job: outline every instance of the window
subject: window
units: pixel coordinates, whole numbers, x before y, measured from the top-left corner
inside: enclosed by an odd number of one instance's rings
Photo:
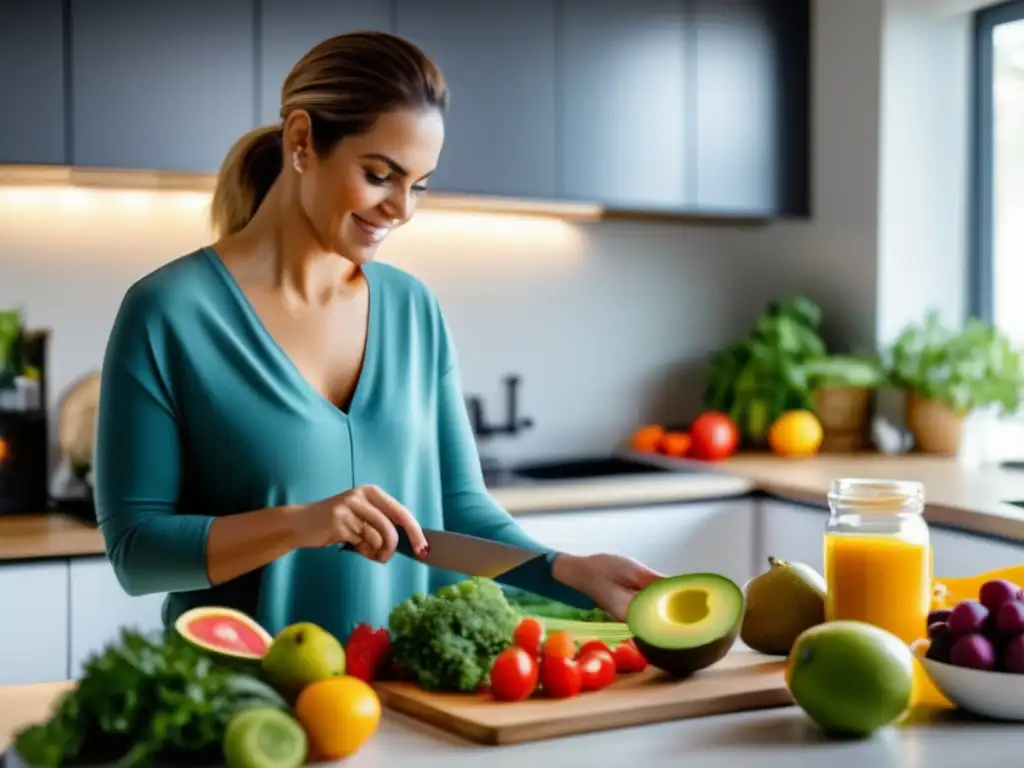
[[[978,11],[975,25],[974,133],[973,246],[973,284],[971,294],[972,313],[1000,327],[1016,345],[1024,345],[1024,301],[1021,296],[1024,279],[1024,0],[1013,0]]]

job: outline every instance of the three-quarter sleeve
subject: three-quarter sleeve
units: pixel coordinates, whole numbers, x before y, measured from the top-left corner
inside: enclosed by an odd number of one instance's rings
[[[130,595],[197,590],[210,587],[206,559],[206,541],[213,517],[181,513],[178,504],[182,467],[178,417],[173,404],[167,322],[158,300],[138,284],[128,291],[119,309],[106,348],[102,369],[94,464],[94,491],[98,522],[111,563],[124,590]]]
[[[546,557],[536,559],[499,577],[499,582],[580,608],[593,608],[594,604],[586,595],[559,582],[552,575],[552,565],[557,551],[536,541],[523,530],[509,513],[498,505],[486,488],[474,435],[470,424],[461,386],[456,354],[442,316],[440,326],[442,330],[440,377],[438,395],[438,445],[443,497],[443,515],[446,529],[508,544],[544,552]]]

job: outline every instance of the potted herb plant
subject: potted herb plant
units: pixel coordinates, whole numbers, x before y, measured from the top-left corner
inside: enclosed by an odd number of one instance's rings
[[[823,452],[852,452],[865,450],[869,444],[869,431],[873,392],[887,383],[884,365],[878,356],[866,355],[840,355],[836,354],[805,364],[816,413],[824,430]]]
[[[1024,390],[1024,369],[1020,353],[1003,334],[991,325],[972,318],[959,331],[943,323],[936,311],[930,311],[922,322],[908,325],[899,335],[888,351],[888,374],[892,385],[903,390],[906,398],[906,424],[921,452],[955,456],[959,449],[967,416],[977,409],[994,408],[1001,415],[1010,415],[1019,411]]]

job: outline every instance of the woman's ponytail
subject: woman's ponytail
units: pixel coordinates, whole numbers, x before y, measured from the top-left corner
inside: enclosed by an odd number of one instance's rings
[[[236,141],[229,151],[219,171],[211,204],[211,218],[214,229],[222,237],[236,233],[242,229],[251,219],[281,172],[282,166],[281,126],[265,126],[249,132]]]

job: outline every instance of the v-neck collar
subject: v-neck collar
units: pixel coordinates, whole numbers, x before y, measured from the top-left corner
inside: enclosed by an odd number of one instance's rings
[[[363,403],[376,360],[377,299],[372,274],[372,264],[362,268],[368,291],[368,307],[365,346],[361,368],[346,411],[332,402],[313,386],[267,328],[235,277],[221,258],[211,246],[204,246],[201,250],[223,280],[254,329],[298,386],[312,399],[328,408],[334,413],[347,420],[355,416]]]

